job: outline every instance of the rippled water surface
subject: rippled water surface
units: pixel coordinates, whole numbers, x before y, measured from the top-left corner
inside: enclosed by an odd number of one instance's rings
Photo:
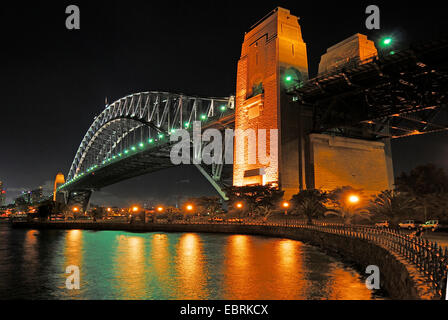
[[[187,233],[135,233],[115,231],[49,230],[44,231],[11,229],[8,224],[0,224],[0,299],[18,298],[41,299],[366,299],[379,298],[365,287],[364,281],[355,270],[328,256],[318,249],[294,240],[261,237],[255,236]],[[81,279],[80,290],[67,290],[65,284],[67,275],[65,271],[68,265],[79,266]]]

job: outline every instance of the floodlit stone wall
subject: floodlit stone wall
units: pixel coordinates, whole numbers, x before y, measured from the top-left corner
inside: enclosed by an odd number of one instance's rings
[[[344,186],[351,186],[357,189],[363,189],[365,195],[373,195],[379,193],[380,191],[393,188],[393,174],[391,166],[391,161],[388,161],[389,154],[387,154],[384,143],[379,141],[371,141],[319,134],[311,134],[310,137],[311,158],[310,163],[312,174],[314,177],[314,187],[318,189],[329,190]]]

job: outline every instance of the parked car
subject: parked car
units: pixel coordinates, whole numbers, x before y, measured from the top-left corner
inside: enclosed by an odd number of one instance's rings
[[[425,230],[429,230],[434,231],[440,228],[440,225],[438,220],[429,220],[422,224],[421,223],[421,227]]]
[[[375,227],[386,228],[388,228],[390,225],[389,221],[383,221],[375,223]]]
[[[398,224],[400,228],[409,229],[414,229],[420,224],[414,220],[406,220],[402,222],[401,222]]]

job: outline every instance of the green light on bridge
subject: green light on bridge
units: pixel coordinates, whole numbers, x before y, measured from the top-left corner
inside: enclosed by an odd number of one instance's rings
[[[131,148],[132,151],[135,151],[136,149],[135,145],[134,147],[133,145]]]
[[[221,105],[220,109],[223,113],[226,109],[226,106],[225,105]]]
[[[207,115],[203,114],[201,116],[201,120],[206,120],[207,119]]]
[[[392,42],[392,38],[388,37],[386,39],[385,37],[382,41],[383,45],[387,46],[391,44]]]
[[[139,142],[139,147],[142,148],[144,147],[144,143],[142,141],[140,144]]]
[[[148,143],[152,144],[154,141],[154,139],[150,138],[149,140],[148,138]]]
[[[159,135],[158,133],[158,138],[161,139],[163,139],[164,136],[161,132]]]
[[[130,152],[127,150],[125,150],[124,153],[127,154]]]
[[[188,129],[190,124],[188,123],[190,122],[185,122],[184,125],[186,129]]]
[[[289,75],[285,77],[285,80],[288,82],[292,81],[292,76]]]

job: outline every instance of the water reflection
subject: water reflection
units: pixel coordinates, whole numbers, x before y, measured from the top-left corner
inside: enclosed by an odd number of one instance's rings
[[[123,299],[144,299],[146,290],[145,255],[145,249],[144,238],[140,236],[128,236],[122,235],[116,239],[118,239],[118,243],[115,256],[116,271],[114,288],[120,292],[119,296]]]
[[[346,270],[339,268],[334,268],[331,273],[331,282],[328,283],[329,293],[329,299],[334,300],[366,300],[370,299],[370,292],[366,288],[364,283],[359,281],[353,281],[359,278],[356,273],[351,270]]]
[[[369,299],[376,298],[365,286],[360,276],[351,268],[329,257],[316,248],[293,240],[241,235],[230,235],[183,233],[134,233],[114,231],[48,230],[44,231],[26,230],[13,230],[7,225],[0,224],[0,234],[3,240],[0,244],[0,298],[65,299]],[[69,265],[78,265],[81,272],[81,290],[67,290],[65,286],[65,268]]]
[[[181,236],[177,247],[176,270],[178,274],[180,285],[178,296],[179,299],[207,299],[207,287],[206,289],[207,273],[204,268],[205,258],[202,249],[202,245],[200,237],[198,234],[188,233]]]
[[[277,241],[276,260],[276,277],[277,281],[276,286],[283,289],[278,292],[278,293],[282,294],[276,298],[291,299],[294,295],[296,299],[306,299],[306,293],[307,287],[310,283],[305,280],[302,272],[303,268],[303,258],[302,243],[300,242],[287,239]]]
[[[70,230],[66,232],[65,249],[65,261],[64,265],[66,266],[73,265],[77,266],[81,266],[82,262],[82,230]]]

